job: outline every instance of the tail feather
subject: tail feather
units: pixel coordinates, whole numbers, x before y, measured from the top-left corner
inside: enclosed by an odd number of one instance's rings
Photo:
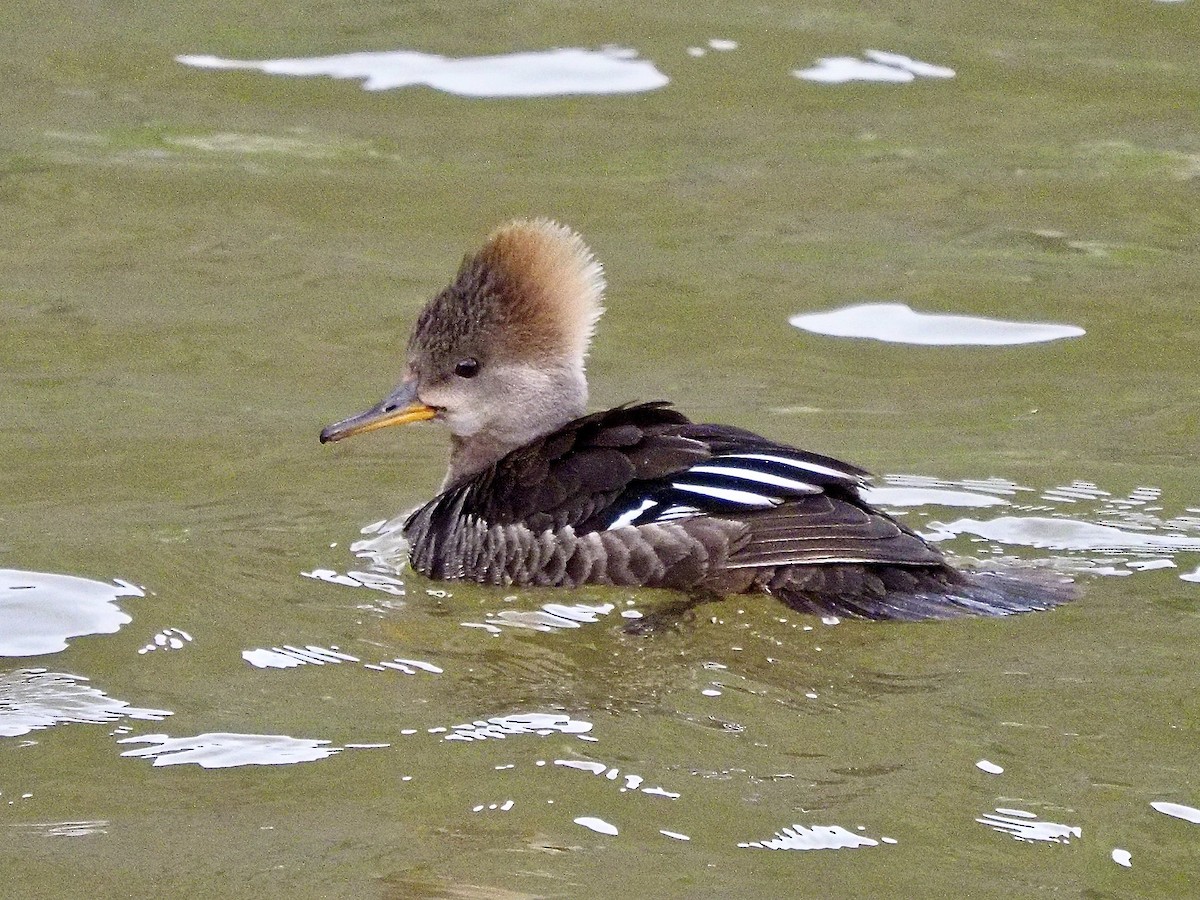
[[[1075,584],[1045,573],[1022,573],[1021,577],[999,572],[961,572],[948,566],[918,567],[843,564],[835,566],[791,566],[777,570],[761,588],[797,611],[879,620],[915,621],[973,616],[1003,616],[1049,609],[1075,598]]]

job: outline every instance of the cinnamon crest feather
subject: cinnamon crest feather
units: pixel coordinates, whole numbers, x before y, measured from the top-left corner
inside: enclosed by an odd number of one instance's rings
[[[473,334],[486,336],[491,354],[511,359],[546,359],[583,360],[599,317],[603,314],[602,298],[606,286],[603,268],[580,236],[569,228],[545,217],[531,220],[512,220],[493,231],[479,251],[464,258],[454,282],[438,295],[422,310],[409,343],[410,352],[419,349],[438,355],[459,351],[463,337]]]

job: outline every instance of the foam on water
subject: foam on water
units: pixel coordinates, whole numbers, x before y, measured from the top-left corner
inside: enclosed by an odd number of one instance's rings
[[[802,80],[825,84],[841,84],[857,81],[884,83],[911,83],[919,78],[952,79],[956,74],[954,69],[917,60],[902,54],[883,51],[868,50],[863,53],[863,58],[845,56],[821,58],[810,68],[793,70],[793,76]]]
[[[568,48],[487,56],[454,58],[411,50],[369,51],[318,57],[263,60],[237,60],[208,55],[182,55],[175,58],[183,65],[210,70],[252,70],[274,75],[299,76],[323,76],[361,81],[364,91],[381,91],[405,87],[424,86],[460,96],[479,98],[521,98],[638,93],[662,88],[669,80],[651,61],[639,59],[635,50],[619,47],[606,47],[599,50]]]
[[[124,701],[113,698],[88,684],[89,679],[82,676],[33,668],[0,673],[0,736],[11,737],[62,724],[77,723],[102,724],[128,719],[148,721],[159,721],[172,714],[169,710],[136,708]]]
[[[852,832],[840,826],[829,826],[819,825],[807,826],[795,824],[782,828],[770,839],[738,843],[737,847],[778,850],[802,850],[853,849],[878,846],[879,841]]]
[[[903,303],[866,303],[819,313],[796,314],[789,319],[790,324],[805,331],[828,336],[872,339],[884,342],[936,346],[1007,346],[1051,341],[1084,335],[1084,329],[1071,325],[1012,321],[972,316],[916,312]]]
[[[150,746],[124,751],[121,756],[152,759],[155,767],[188,764],[194,764],[206,769],[228,768],[243,766],[273,766],[320,760],[340,752],[346,748],[334,746],[327,740],[296,738],[284,735],[225,733],[206,733],[188,737],[172,738],[164,734],[155,734],[124,738],[117,742],[123,744],[149,744]],[[383,745],[359,745],[364,746],[387,746]]]
[[[141,589],[127,582],[118,580],[111,584],[74,576],[0,568],[0,656],[32,656],[58,652],[67,649],[69,638],[89,635],[115,633],[124,625],[132,621],[132,617],[117,606],[117,598],[146,596]]]

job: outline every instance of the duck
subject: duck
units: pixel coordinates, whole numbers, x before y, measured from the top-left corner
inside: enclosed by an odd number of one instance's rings
[[[604,268],[578,232],[546,217],[508,221],[494,230],[476,253],[466,255],[451,283],[425,304],[411,329],[399,384],[375,406],[322,429],[319,441],[329,443],[388,427],[433,420],[449,429],[450,449],[447,472],[438,494],[409,514],[402,527],[412,569],[431,579],[560,588],[600,585],[669,589],[697,599],[764,593],[801,613],[903,621],[1011,614],[1048,609],[1073,596],[1066,581],[957,567],[919,533],[863,498],[870,475],[854,465],[728,425],[696,423],[665,401],[636,402],[589,414],[585,362],[607,290]]]

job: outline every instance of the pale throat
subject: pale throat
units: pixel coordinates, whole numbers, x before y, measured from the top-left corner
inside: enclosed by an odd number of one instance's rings
[[[443,491],[486,469],[509,453],[557,430],[586,413],[588,390],[582,362],[573,360],[550,366],[543,363],[536,366],[514,365],[497,374],[497,399],[480,417],[479,425],[468,434],[452,433],[449,467],[441,488]]]

